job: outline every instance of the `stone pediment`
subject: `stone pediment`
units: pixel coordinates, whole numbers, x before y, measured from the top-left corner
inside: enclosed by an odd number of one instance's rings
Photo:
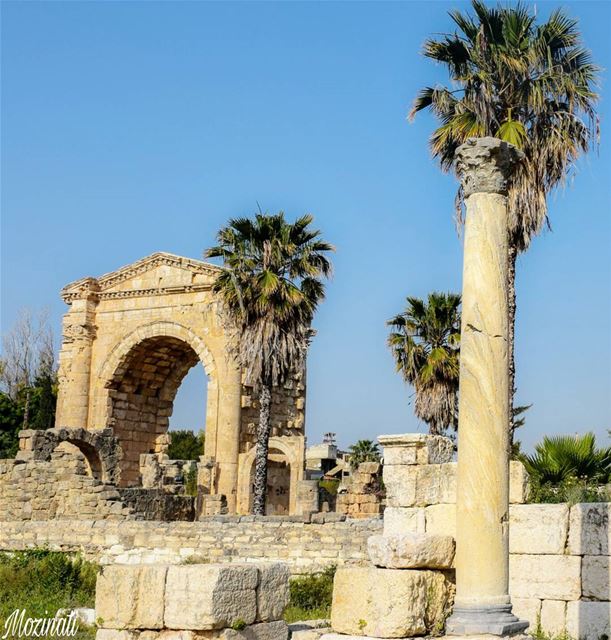
[[[101,299],[158,295],[173,293],[198,291],[210,289],[220,267],[208,263],[163,252],[158,252],[97,278],[87,277],[69,284],[61,290],[61,295],[64,301],[69,303],[76,299],[91,297]]]

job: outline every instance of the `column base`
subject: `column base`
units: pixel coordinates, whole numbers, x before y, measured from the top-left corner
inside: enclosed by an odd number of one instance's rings
[[[458,636],[473,635],[484,635],[509,636],[523,633],[529,625],[528,621],[521,620],[512,614],[511,604],[478,607],[455,607],[453,612],[446,622],[446,635]]]

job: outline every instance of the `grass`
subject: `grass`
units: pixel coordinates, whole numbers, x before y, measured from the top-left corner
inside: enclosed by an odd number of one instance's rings
[[[300,621],[323,619],[330,619],[331,607],[327,606],[318,608],[308,609],[300,608],[302,607],[289,606],[285,611],[284,616],[284,620],[289,624]]]
[[[98,571],[98,566],[77,556],[41,549],[35,549],[22,552],[8,553],[0,553],[0,629],[4,629],[4,624],[9,615],[16,609],[26,609],[26,618],[53,617],[59,608],[70,609],[81,607],[94,607],[96,578]],[[96,629],[83,627],[75,638],[86,640],[94,638]]]
[[[325,619],[330,618],[334,576],[336,567],[332,566],[321,572],[293,578],[290,583],[290,601],[283,618],[289,623],[302,620]]]

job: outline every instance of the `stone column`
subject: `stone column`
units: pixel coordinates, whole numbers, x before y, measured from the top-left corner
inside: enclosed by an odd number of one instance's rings
[[[96,286],[88,281],[83,286],[83,290],[79,296],[69,300],[70,308],[63,321],[63,339],[59,365],[58,378],[59,383],[56,419],[56,427],[89,428],[89,409],[92,349],[96,334],[95,323],[95,314],[98,301]]]
[[[219,381],[219,416],[216,437],[216,450],[215,455],[217,466],[217,493],[225,495],[229,513],[236,513],[236,506],[238,475],[238,462],[241,420],[241,397],[242,389],[241,370],[232,362],[228,362],[226,379]]]
[[[524,155],[514,146],[494,138],[470,139],[457,150],[457,170],[463,187],[467,210],[464,241],[457,483],[457,539],[456,568],[457,591],[454,611],[447,623],[447,633],[454,635],[494,634],[507,635],[522,632],[529,623],[517,619],[512,613],[508,588],[509,462],[508,445],[509,397],[508,380],[508,300],[507,296],[508,236],[507,181],[515,165]]]

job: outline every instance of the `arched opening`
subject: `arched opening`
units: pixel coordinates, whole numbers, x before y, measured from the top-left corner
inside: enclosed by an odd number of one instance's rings
[[[177,430],[192,430],[195,434],[205,430],[206,424],[208,385],[209,380],[203,366],[197,365],[189,370],[178,389],[173,405],[173,411],[170,419],[169,428],[170,432]]]
[[[167,433],[177,392],[188,371],[200,361],[198,355],[190,345],[181,339],[170,336],[157,336],[144,339],[131,348],[122,359],[108,384],[109,394],[109,421],[120,444],[122,451],[120,486],[135,486],[140,484],[140,455],[144,453],[161,453],[167,448]]]
[[[55,448],[52,454],[52,458],[56,461],[60,458],[70,466],[75,474],[80,475],[87,475],[101,481],[103,477],[102,464],[98,453],[93,446],[85,442],[78,440],[69,439],[61,442]]]
[[[303,479],[304,463],[305,440],[303,436],[272,436],[269,441],[267,494],[266,511],[267,515],[293,514],[297,513],[297,488],[299,481]],[[252,512],[252,501],[254,485],[254,474],[256,446],[253,446],[249,451],[239,455],[239,465],[237,495],[237,507],[238,513],[246,514]]]
[[[290,511],[290,503],[291,475],[290,462],[285,453],[275,448],[270,447],[268,455],[266,508],[266,515],[289,515]],[[250,476],[250,493],[249,512],[252,508],[252,497],[254,493],[254,478],[255,466],[253,463]]]

